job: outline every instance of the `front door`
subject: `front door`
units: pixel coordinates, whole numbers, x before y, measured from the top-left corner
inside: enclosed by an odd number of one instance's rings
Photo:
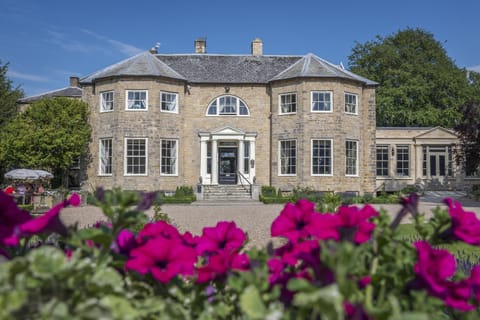
[[[237,168],[237,148],[233,148],[219,148],[219,175],[218,180],[219,184],[237,184],[237,174],[236,176]]]

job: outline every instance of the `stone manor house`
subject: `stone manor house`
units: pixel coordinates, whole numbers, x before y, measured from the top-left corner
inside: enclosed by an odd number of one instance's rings
[[[453,131],[442,128],[375,128],[375,95],[376,83],[311,54],[301,55],[263,55],[263,42],[257,38],[251,44],[251,55],[208,54],[205,38],[194,41],[194,53],[180,54],[161,54],[154,48],[79,79],[72,77],[70,88],[81,87],[81,98],[90,105],[92,136],[89,148],[90,158],[84,179],[86,188],[101,186],[108,188],[119,186],[127,190],[158,190],[171,191],[182,185],[193,186],[201,200],[206,189],[237,184],[248,190],[251,197],[257,197],[259,185],[271,185],[288,191],[296,187],[307,187],[320,191],[345,192],[359,194],[398,190],[405,186],[419,183],[437,189],[456,189],[463,178],[451,157],[458,138]],[[48,94],[54,96],[72,91],[66,88]],[[19,103],[30,103],[32,98],[24,98]]]
[[[251,54],[245,55],[206,54],[206,39],[198,39],[195,43],[195,54],[162,54],[153,49],[93,73],[80,79],[84,99],[91,107],[92,139],[90,149],[92,159],[86,176],[90,185],[108,188],[116,186],[133,190],[173,190],[180,185],[271,185],[284,188],[303,186],[325,191],[375,192],[375,83],[328,62],[312,54],[301,56],[279,56],[263,55],[261,40],[255,39],[251,44]]]

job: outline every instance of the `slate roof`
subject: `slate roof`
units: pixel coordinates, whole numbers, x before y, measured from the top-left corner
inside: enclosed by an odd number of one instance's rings
[[[45,98],[62,97],[81,98],[82,96],[82,89],[78,87],[68,87],[64,88],[51,91],[32,96],[27,97],[17,100],[18,103],[23,104],[30,104]]]
[[[98,79],[121,76],[156,76],[177,79],[193,83],[240,83],[265,84],[274,81],[302,77],[343,78],[361,82],[367,85],[376,85],[376,83],[345,70],[341,67],[330,63],[312,54],[308,54],[304,56],[276,56],[264,55],[260,56],[246,55],[187,54],[153,54],[147,51],[125,60],[80,79],[80,83],[91,83]]]
[[[90,83],[97,79],[121,76],[158,76],[184,80],[186,80],[184,77],[158,59],[148,51],[136,55],[130,58],[93,73],[81,79],[80,78],[80,83]]]

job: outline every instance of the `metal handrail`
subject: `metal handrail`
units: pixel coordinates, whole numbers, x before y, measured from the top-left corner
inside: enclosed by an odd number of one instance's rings
[[[250,191],[249,189],[250,195],[252,192],[252,184],[238,169],[237,172],[240,177],[241,176],[240,181],[240,182],[243,188],[244,187],[245,187],[243,182],[243,179],[250,185],[249,186]],[[241,178],[243,178],[242,180]]]

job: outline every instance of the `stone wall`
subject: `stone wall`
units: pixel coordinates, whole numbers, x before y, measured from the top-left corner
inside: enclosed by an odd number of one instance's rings
[[[191,84],[187,86],[182,81],[144,77],[137,78],[106,79],[84,87],[84,98],[91,107],[92,140],[90,145],[91,161],[87,172],[88,180],[86,186],[111,188],[118,186],[128,190],[172,190],[181,185],[197,185],[200,174],[200,132],[211,132],[224,127],[232,127],[244,132],[256,133],[255,150],[255,162],[256,180],[259,185],[273,185],[277,187],[309,187],[323,191],[331,190],[340,191],[373,192],[375,185],[375,88],[365,87],[356,82],[339,79],[300,79],[276,82],[272,85],[229,84],[228,88],[222,84]],[[126,137],[148,138],[148,167],[146,176],[125,176],[124,171],[124,146]],[[333,139],[333,174],[329,176],[311,176],[311,139]],[[207,108],[214,99],[225,94],[236,96],[245,102],[250,112],[250,116],[206,116]],[[278,144],[280,139],[297,139],[297,174],[293,176],[278,176]],[[161,176],[160,171],[160,139],[178,139],[178,176]],[[98,176],[100,138],[113,138],[113,172],[111,176]],[[358,140],[359,154],[359,175],[351,178],[345,175],[345,139]],[[311,113],[311,90],[328,90],[333,92],[333,113]],[[148,111],[125,111],[126,90],[148,90]],[[297,113],[289,115],[279,115],[279,93],[297,92]],[[179,113],[160,112],[160,91],[179,93]],[[357,94],[359,99],[359,115],[345,114],[344,109],[344,92]],[[100,92],[114,90],[114,112],[100,112]]]

